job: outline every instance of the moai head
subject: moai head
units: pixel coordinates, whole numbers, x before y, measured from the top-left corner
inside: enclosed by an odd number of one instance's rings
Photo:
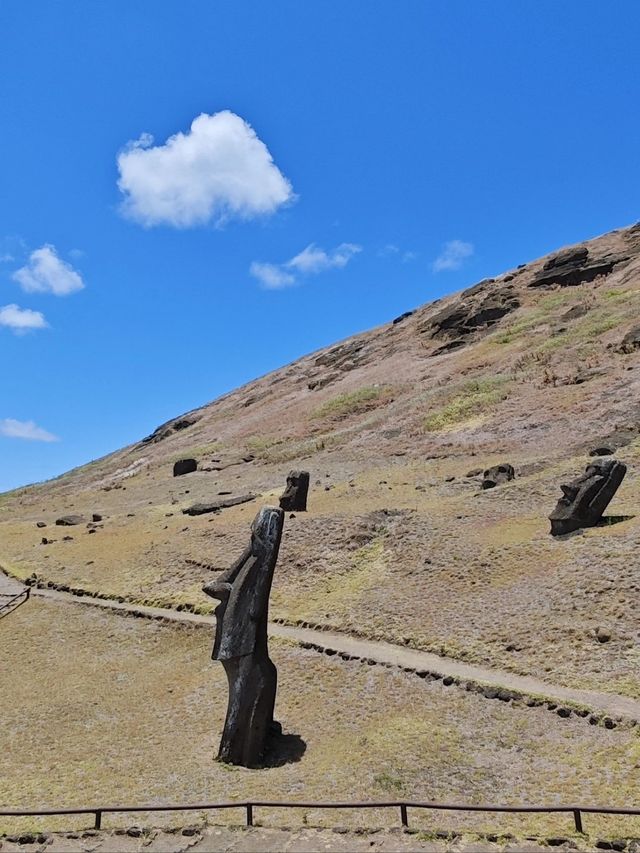
[[[514,479],[515,477],[515,471],[512,465],[508,463],[502,463],[502,464],[494,466],[485,470],[483,474],[483,480],[481,484],[483,489],[490,489]]]
[[[625,464],[614,460],[599,460],[586,466],[585,472],[568,484],[560,485],[563,494],[550,516],[552,535],[562,535],[578,529],[596,525],[623,480],[627,469]]]

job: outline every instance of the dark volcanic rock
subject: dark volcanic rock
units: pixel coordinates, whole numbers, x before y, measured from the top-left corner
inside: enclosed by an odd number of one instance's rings
[[[194,416],[185,416],[180,418],[173,420],[159,426],[153,433],[141,440],[140,444],[156,443],[166,438],[176,432],[181,431],[195,424],[200,419]]]
[[[615,351],[626,354],[633,352],[640,348],[640,326],[636,326],[627,333]]]
[[[78,515],[70,514],[56,519],[55,524],[59,526],[72,526],[80,524],[83,524],[85,520],[82,516]]]
[[[589,455],[593,457],[600,456],[607,456],[615,454],[615,449],[607,446],[600,446],[589,451]]]
[[[248,494],[230,498],[225,498],[220,500],[209,502],[200,502],[192,505],[192,506],[182,510],[183,514],[194,516],[220,511],[220,510],[254,500],[257,496],[253,494]]]
[[[491,327],[507,314],[519,307],[520,303],[511,286],[487,290],[487,283],[482,283],[464,292],[459,300],[443,309],[430,320],[427,326],[421,327],[421,331],[429,331],[432,337],[446,336],[459,338]]]
[[[173,476],[176,477],[181,476],[196,471],[198,465],[197,460],[190,458],[185,458],[175,462],[173,468]]]
[[[555,536],[565,534],[586,527],[595,526],[623,480],[627,469],[625,464],[614,460],[598,460],[586,466],[585,473],[568,484],[561,486],[563,497],[559,499],[556,507],[549,517],[551,524],[551,534]]]
[[[291,470],[287,477],[286,487],[279,501],[280,508],[286,511],[306,511],[307,507],[307,500],[310,478],[309,472],[303,471]]]
[[[574,286],[592,281],[599,276],[605,276],[612,272],[613,268],[621,262],[628,260],[628,256],[606,256],[596,260],[589,260],[589,250],[583,247],[570,249],[558,253],[548,260],[530,282],[528,287]]]
[[[414,314],[415,313],[412,309],[412,311],[408,311],[393,319],[392,324],[396,325],[402,322],[406,319]]]
[[[502,464],[490,467],[483,472],[483,479],[481,485],[482,489],[490,489],[502,484],[510,481],[515,478],[515,471],[512,465],[508,463],[502,463]]]

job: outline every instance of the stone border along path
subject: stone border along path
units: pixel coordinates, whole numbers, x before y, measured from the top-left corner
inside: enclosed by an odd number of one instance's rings
[[[372,641],[333,631],[269,622],[269,636],[295,641],[303,647],[329,655],[336,655],[346,660],[359,660],[368,664],[395,667],[429,680],[441,680],[445,686],[454,685],[489,698],[507,702],[520,699],[529,707],[543,706],[565,718],[574,715],[587,719],[590,724],[602,723],[608,729],[616,728],[619,723],[635,726],[640,718],[640,701],[616,694],[567,688],[527,676],[518,675],[504,670],[487,668],[381,641]],[[87,592],[81,595],[33,585],[32,596],[105,608],[134,616],[211,627],[216,623],[214,616],[98,598]]]

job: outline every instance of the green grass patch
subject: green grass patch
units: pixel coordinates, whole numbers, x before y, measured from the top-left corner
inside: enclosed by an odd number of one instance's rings
[[[498,376],[472,380],[464,384],[455,396],[440,408],[435,410],[426,417],[423,424],[426,431],[435,432],[463,422],[475,416],[485,413],[508,397],[509,393],[508,385],[510,380],[506,377]]]
[[[341,419],[369,411],[377,406],[388,402],[392,399],[391,390],[388,386],[367,386],[351,392],[347,392],[330,399],[313,411],[311,417],[318,419],[326,418]]]

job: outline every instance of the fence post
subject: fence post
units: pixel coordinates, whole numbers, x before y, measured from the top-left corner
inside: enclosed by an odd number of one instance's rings
[[[575,809],[573,812],[575,824],[576,832],[581,834],[585,834],[583,829],[581,813],[579,809]]]
[[[250,803],[246,803],[246,826],[253,826],[253,805]]]
[[[102,810],[98,809],[96,809],[95,813],[95,817],[94,828],[97,830],[101,829]]]
[[[408,817],[407,808],[406,804],[400,804],[401,823],[404,828],[408,828]]]

